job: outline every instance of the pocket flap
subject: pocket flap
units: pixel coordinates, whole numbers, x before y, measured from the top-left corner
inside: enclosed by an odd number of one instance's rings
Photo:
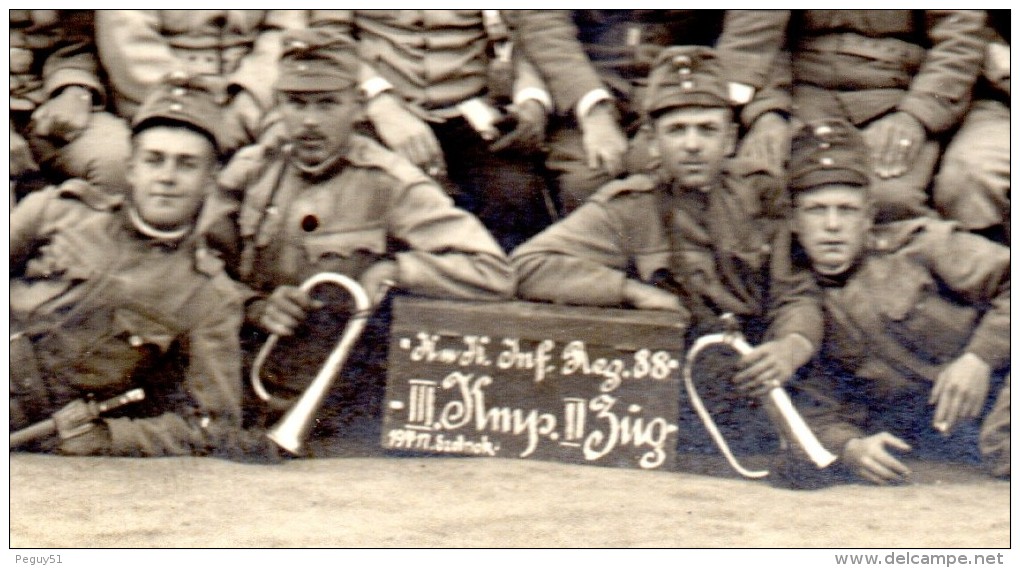
[[[174,330],[165,324],[133,310],[125,309],[117,309],[113,315],[113,325],[118,336],[122,336],[132,347],[139,348],[145,345],[151,345],[157,347],[161,353],[167,352],[175,339]]]
[[[304,246],[309,259],[313,263],[331,255],[343,258],[349,258],[360,252],[365,252],[377,255],[383,255],[386,251],[386,241],[385,230],[381,227],[370,228],[351,231],[335,232],[307,235],[304,239]]]

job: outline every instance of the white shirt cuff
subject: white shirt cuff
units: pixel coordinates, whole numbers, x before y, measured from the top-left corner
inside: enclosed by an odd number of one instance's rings
[[[553,108],[553,102],[549,93],[543,89],[536,87],[527,87],[515,92],[513,99],[513,104],[518,105],[528,100],[534,100],[540,103],[545,109],[548,114]]]
[[[393,85],[383,77],[376,76],[362,82],[359,87],[365,96],[366,100],[370,100],[377,96],[381,93],[386,91],[392,89]]]
[[[749,85],[734,82],[730,82],[728,85],[728,94],[731,103],[738,106],[745,105],[753,99],[756,91],[754,87]]]
[[[576,106],[576,116],[579,121],[598,103],[607,100],[612,100],[613,98],[609,92],[603,88],[598,88],[590,91],[583,96],[578,102]]]

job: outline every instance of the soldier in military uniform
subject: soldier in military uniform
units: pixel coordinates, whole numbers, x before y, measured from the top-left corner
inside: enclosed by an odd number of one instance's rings
[[[956,221],[964,228],[1008,246],[1010,239],[1010,194],[1011,190],[1010,169],[1010,14],[1010,10],[989,10],[988,25],[984,28],[988,43],[981,75],[975,87],[974,100],[945,150],[932,189],[933,202],[936,209],[944,218]]]
[[[129,152],[129,126],[105,110],[106,92],[98,75],[98,67],[93,40],[93,20],[91,10],[11,10],[10,15],[10,179],[12,183],[12,200],[47,184],[78,177],[116,195],[127,189],[124,170]]]
[[[127,118],[133,117],[139,105],[166,72],[178,71],[207,76],[210,83],[216,85],[222,116],[221,151],[227,156],[239,148],[255,141],[268,127],[271,117],[266,117],[273,105],[273,83],[280,51],[280,37],[284,30],[305,27],[306,16],[303,10],[96,10],[96,40],[102,65],[108,76],[117,113]]]
[[[911,10],[794,10],[786,36],[792,59],[794,116],[803,122],[839,117],[859,127],[870,150],[873,175],[872,193],[878,207],[876,221],[885,222],[925,215],[935,216],[929,205],[928,187],[940,155],[940,138],[958,126],[966,110],[983,61],[986,40],[982,37],[983,11]]]
[[[653,160],[647,155],[648,137],[641,129],[641,106],[651,65],[662,49],[672,45],[702,45],[716,48],[728,78],[729,100],[739,111],[742,141],[740,153],[766,159],[779,171],[784,166],[790,135],[786,119],[790,112],[789,70],[785,60],[774,61],[782,46],[787,17],[780,11],[733,10],[525,10],[520,18],[521,46],[545,77],[559,112],[552,122],[548,168],[557,176],[560,199],[565,213],[574,210],[597,189],[624,171],[638,173],[649,170]],[[627,138],[633,140],[627,151]]]
[[[290,336],[300,329],[301,344],[276,347],[281,354],[308,351],[309,336],[332,337],[330,349],[335,342],[337,319],[344,315],[310,308],[319,304],[297,286],[317,272],[338,272],[359,280],[370,296],[377,296],[382,282],[393,281],[396,290],[412,294],[468,300],[495,300],[512,296],[514,280],[506,255],[477,219],[455,206],[442,189],[412,163],[353,130],[364,111],[364,101],[358,87],[359,62],[350,43],[325,30],[305,30],[287,35],[276,86],[287,144],[240,154],[220,180],[242,200],[237,222],[242,247],[237,272],[253,293],[247,307],[247,321],[253,331]],[[359,380],[346,382],[328,406],[359,407],[372,419],[378,411],[384,377],[386,318],[384,313],[373,319],[349,361],[360,369],[344,373]],[[281,372],[274,386],[280,392],[296,394],[305,388],[300,379]]]
[[[822,291],[827,327],[818,365],[798,386],[801,406],[822,443],[842,458],[834,472],[880,484],[903,482],[911,473],[898,455],[983,459],[996,475],[1009,477],[1009,360],[1010,253],[1007,248],[962,230],[952,222],[923,218],[873,226],[875,203],[871,196],[867,148],[853,127],[841,120],[809,124],[795,140],[790,170],[790,189],[794,202],[793,223],[801,262],[809,265]],[[805,483],[792,473],[787,474],[794,482]]]
[[[725,388],[727,397],[736,391],[754,396],[789,380],[801,365],[808,361],[821,339],[821,315],[807,279],[786,269],[782,254],[770,254],[772,247],[782,247],[782,209],[778,181],[765,170],[743,161],[727,159],[735,148],[737,127],[713,49],[702,47],[674,47],[661,53],[650,78],[644,113],[653,133],[652,149],[662,159],[658,177],[637,175],[607,184],[579,209],[517,249],[510,258],[518,274],[520,296],[526,299],[585,305],[618,306],[675,311],[681,319],[693,311],[696,329],[703,329],[726,311],[740,318],[751,342],[765,341],[741,362],[736,388]]]
[[[543,146],[552,101],[539,75],[523,56],[511,36],[511,20],[505,10],[313,10],[308,25],[329,30],[356,43],[363,65],[361,83],[368,100],[366,111],[375,133],[388,147],[420,167],[441,182],[459,205],[477,216],[508,252],[551,222],[555,211],[546,181]]]
[[[206,197],[215,185],[218,112],[209,92],[188,77],[174,77],[171,83],[155,92],[134,116],[131,159],[126,173],[132,189],[125,197],[114,196],[82,180],[73,180],[29,195],[10,213],[10,289],[11,335],[10,427],[12,431],[55,414],[60,439],[41,447],[66,453],[137,456],[235,454],[241,422],[240,333],[243,300],[219,261],[204,248],[195,226]],[[123,408],[119,414],[96,420],[88,414],[86,398],[104,399],[136,386],[145,389],[145,401]]]

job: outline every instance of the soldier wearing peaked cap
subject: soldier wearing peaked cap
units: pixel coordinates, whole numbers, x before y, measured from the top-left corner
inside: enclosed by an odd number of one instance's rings
[[[75,179],[27,196],[10,214],[10,252],[11,369],[10,426],[12,431],[54,414],[60,436],[56,443],[43,442],[37,449],[56,449],[63,453],[142,456],[171,455],[235,455],[241,424],[240,332],[242,300],[217,259],[205,249],[196,226],[207,195],[213,190],[217,166],[218,107],[200,83],[186,76],[173,75],[150,96],[135,115],[127,174],[129,194],[115,197],[86,182]],[[145,400],[98,420],[88,414],[86,398],[106,399],[133,387],[145,389]]]
[[[651,168],[646,131],[641,130],[641,108],[650,69],[660,51],[672,45],[701,45],[715,47],[726,71],[730,102],[737,111],[743,134],[738,154],[768,158],[778,170],[786,159],[784,148],[789,142],[789,128],[784,117],[790,113],[789,77],[785,59],[776,57],[782,45],[787,15],[777,10],[635,9],[593,10],[521,10],[520,20],[521,47],[546,79],[558,111],[550,124],[548,168],[557,176],[560,200],[565,211],[572,211],[604,184],[625,171],[638,174]]]
[[[736,126],[713,49],[704,47],[675,47],[662,51],[651,73],[643,109],[646,125],[652,132],[652,149],[662,160],[656,177],[637,175],[605,185],[584,206],[515,250],[511,259],[518,273],[519,294],[526,299],[572,304],[615,306],[676,311],[681,318],[694,315],[693,329],[705,330],[727,311],[738,316],[753,343],[765,341],[740,363],[736,386],[719,397],[732,397],[738,392],[754,396],[789,380],[801,365],[807,362],[822,339],[821,316],[808,275],[791,273],[784,253],[781,188],[769,169],[730,157],[736,141]]]
[[[842,471],[878,484],[897,483],[909,477],[909,469],[898,456],[904,454],[983,460],[996,475],[1009,477],[1009,249],[959,229],[954,223],[930,219],[918,219],[873,226],[874,208],[866,144],[853,126],[837,119],[807,124],[795,137],[790,177],[797,259],[811,269],[822,293],[827,329],[818,364],[797,387],[817,436],[831,450],[841,455]],[[813,480],[796,476],[804,471],[788,470],[791,482],[803,484]]]
[[[276,89],[285,132],[285,144],[278,149],[252,147],[257,151],[239,154],[220,181],[242,199],[236,219],[241,251],[236,273],[252,292],[247,309],[248,334],[258,346],[264,333],[301,336],[300,346],[283,340],[277,348],[279,354],[304,350],[318,337],[331,349],[345,316],[326,307],[312,310],[313,300],[297,286],[319,272],[337,272],[359,280],[371,297],[378,295],[382,281],[393,281],[396,290],[419,295],[470,300],[504,299],[512,294],[514,281],[507,257],[476,217],[456,207],[442,189],[412,163],[355,131],[364,109],[364,99],[357,86],[360,63],[349,42],[323,30],[306,30],[286,35]],[[384,384],[385,306],[372,321],[348,361],[360,370],[344,374],[362,379],[347,382],[325,409],[364,410],[370,419],[376,418]],[[300,393],[310,379],[291,373],[276,373],[293,378],[270,385],[281,397]]]

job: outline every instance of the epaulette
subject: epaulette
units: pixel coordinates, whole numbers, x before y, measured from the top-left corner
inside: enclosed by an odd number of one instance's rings
[[[351,164],[359,167],[379,169],[389,174],[405,185],[432,180],[422,170],[405,158],[370,139],[359,135],[352,135],[347,155],[347,159]]]
[[[98,187],[80,179],[69,179],[57,187],[57,195],[61,198],[75,199],[82,202],[90,208],[97,211],[108,211],[118,208],[123,202],[123,197],[119,195],[113,195],[104,191]]]
[[[951,223],[939,223],[925,217],[907,220],[883,224],[874,227],[869,236],[868,247],[872,250],[880,252],[891,252],[901,249],[923,233],[937,228],[944,224],[947,230],[952,230]]]
[[[624,179],[612,181],[604,185],[594,194],[589,199],[596,202],[605,203],[619,196],[637,193],[642,194],[650,192],[658,187],[658,183],[653,177],[642,174],[634,174]]]

